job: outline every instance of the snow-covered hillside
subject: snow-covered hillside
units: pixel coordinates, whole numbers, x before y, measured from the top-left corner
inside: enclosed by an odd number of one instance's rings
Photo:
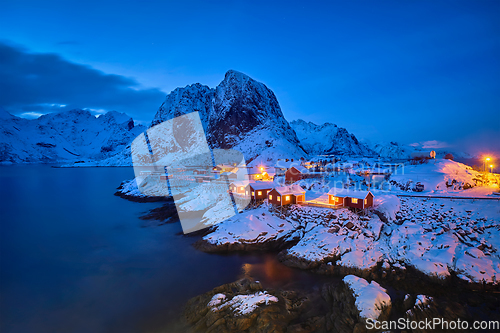
[[[135,126],[133,120],[125,114],[113,111],[102,115],[97,118],[88,111],[80,110],[73,110],[65,112],[48,114],[32,120],[17,117],[12,115],[0,108],[0,163],[46,163],[66,161],[94,160],[102,160],[123,153],[128,144],[138,135],[145,130],[145,126]]]
[[[214,89],[200,84],[195,84],[182,88],[178,88],[169,94],[152,121],[152,126],[184,114],[199,111],[208,142],[211,148],[236,149],[243,153],[248,163],[259,157],[259,161],[275,161],[279,158],[299,158],[307,155],[302,148],[297,136],[284,117],[278,102],[273,92],[263,84],[254,80],[246,75],[236,71],[231,70],[226,73],[224,80]]]
[[[357,140],[357,139],[353,134],[349,134],[346,129],[330,123],[326,123],[319,125],[299,119],[291,122],[290,124],[296,133],[305,150],[310,154],[319,155],[326,154],[345,155],[372,156],[373,152],[365,145]]]
[[[472,170],[472,168],[464,164],[444,159],[436,159],[424,164],[405,166],[404,170],[400,170],[391,176],[391,182],[395,182],[394,185],[398,185],[402,188],[407,188],[412,189],[418,181],[425,186],[425,192],[430,191],[447,193],[452,190],[460,190],[475,186],[477,181],[482,179],[479,172]]]

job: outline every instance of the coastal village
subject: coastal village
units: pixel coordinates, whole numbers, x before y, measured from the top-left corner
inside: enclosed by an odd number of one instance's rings
[[[183,191],[182,204],[177,205],[177,211],[215,184],[225,187],[239,213],[228,215],[224,221],[208,227],[195,246],[202,251],[211,253],[246,252],[269,250],[278,251],[278,258],[284,265],[325,275],[340,276],[344,281],[332,291],[333,304],[344,304],[347,308],[337,309],[345,315],[333,315],[317,325],[336,331],[366,331],[367,319],[385,320],[395,311],[400,312],[409,320],[434,316],[440,303],[439,289],[458,288],[465,291],[478,289],[498,290],[500,275],[500,208],[499,175],[484,170],[478,171],[467,165],[448,159],[433,157],[431,152],[425,158],[417,157],[404,161],[385,161],[363,158],[339,159],[321,156],[308,161],[285,159],[272,163],[253,161],[250,166],[234,164],[221,164],[214,167],[184,167],[168,175],[161,171],[144,171],[135,180],[122,184],[120,191],[129,195],[141,195],[148,186],[151,194],[151,184],[194,188]],[[210,331],[219,331],[218,321],[242,327],[258,327],[260,316],[291,301],[279,291],[271,291],[249,277],[223,292],[212,291],[198,297],[207,301],[208,312],[198,312],[189,319],[190,323]],[[299,332],[314,332],[319,326],[301,323]],[[400,297],[388,292],[387,285],[406,290]],[[448,309],[441,317],[457,318],[459,311]],[[205,208],[206,215],[220,212],[216,205]],[[342,297],[353,292],[354,304]],[[279,331],[279,326],[265,322]],[[188,303],[188,311],[194,311]]]
[[[392,193],[396,194],[409,193],[427,195],[467,189],[483,185],[499,186],[500,179],[498,174],[475,172],[471,167],[446,159],[436,159],[433,151],[416,153],[410,160],[392,162],[366,158],[345,160],[332,157],[318,157],[312,160],[278,159],[277,163],[253,162],[251,166],[236,164],[220,164],[214,167],[208,166],[184,166],[168,173],[164,170],[143,170],[138,175],[138,181],[149,179],[145,183],[159,188],[158,193],[165,187],[183,189],[197,184],[212,183],[228,184],[228,191],[235,199],[248,199],[252,207],[258,206],[265,201],[276,208],[286,208],[291,205],[298,205],[328,208],[349,208],[357,212],[362,212],[372,207],[377,193]],[[444,186],[425,181],[425,173],[410,171],[405,177],[405,168],[419,170],[438,163],[461,169],[454,171],[458,177],[443,172]],[[440,172],[430,172],[429,175],[435,176]],[[492,196],[497,193],[492,191]]]

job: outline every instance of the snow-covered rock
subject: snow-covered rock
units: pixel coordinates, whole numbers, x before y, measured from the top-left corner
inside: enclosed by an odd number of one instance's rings
[[[251,313],[257,309],[259,305],[263,304],[267,305],[278,302],[278,297],[268,294],[267,291],[260,291],[252,294],[242,295],[237,295],[230,299],[226,298],[226,294],[220,293],[214,295],[208,305],[212,312],[217,312],[222,310],[228,308],[237,316],[246,315]]]
[[[216,225],[213,232],[203,237],[197,246],[205,251],[250,250],[265,250],[271,248],[279,248],[282,244],[291,240],[298,235],[294,232],[297,226],[293,222],[283,220],[271,214],[264,208],[249,210],[230,218],[223,222]]]
[[[299,119],[291,122],[290,124],[296,133],[305,150],[310,154],[317,155],[327,154],[344,155],[349,155],[372,156],[373,152],[365,145],[357,140],[354,134],[349,134],[345,128],[338,127],[334,124],[326,123],[319,125]]]
[[[396,220],[396,214],[400,209],[400,201],[398,197],[394,195],[381,194],[377,194],[374,201],[374,206],[376,210],[382,214],[388,221],[392,221]]]
[[[285,290],[265,290],[260,282],[246,278],[234,282],[219,286],[208,292],[190,299],[185,306],[184,317],[187,323],[192,329],[184,329],[184,331],[217,332],[246,332],[250,333],[267,332],[284,332],[291,326],[301,326],[304,319],[298,318],[306,311],[310,311],[310,302],[298,292]],[[305,321],[302,326],[311,327],[310,321]],[[292,325],[291,320],[296,320]],[[317,328],[321,328],[320,322]]]
[[[343,278],[343,282],[352,290],[356,300],[355,304],[360,313],[360,317],[367,319],[373,319],[377,320],[381,316],[383,309],[391,306],[391,299],[386,290],[383,288],[375,281],[369,282],[362,278],[352,275],[348,275]]]

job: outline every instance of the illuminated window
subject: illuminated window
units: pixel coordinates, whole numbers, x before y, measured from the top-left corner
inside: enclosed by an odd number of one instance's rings
[[[262,191],[258,191],[258,194],[259,196],[262,195]]]
[[[244,187],[240,187],[240,190],[243,191],[244,189]]]
[[[290,196],[286,196],[286,201],[289,201],[290,200]]]
[[[277,196],[277,201],[281,201],[281,197],[279,196]]]
[[[269,200],[272,200],[272,195],[269,195]]]
[[[255,194],[253,190],[252,192],[252,196],[255,196]]]
[[[353,204],[357,204],[358,203],[358,199],[356,198],[352,198],[351,200]]]
[[[246,191],[246,195],[250,194],[249,193],[249,191]]]
[[[367,203],[367,199],[366,200],[365,198],[364,203],[366,206],[368,202]]]
[[[268,194],[269,194],[270,190],[269,190],[265,193]]]

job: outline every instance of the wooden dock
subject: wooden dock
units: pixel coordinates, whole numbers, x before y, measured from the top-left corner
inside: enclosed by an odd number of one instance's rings
[[[337,209],[342,208],[342,205],[334,205],[325,203],[310,201],[305,201],[303,202],[302,202],[297,203],[304,206],[308,206],[324,208]]]

